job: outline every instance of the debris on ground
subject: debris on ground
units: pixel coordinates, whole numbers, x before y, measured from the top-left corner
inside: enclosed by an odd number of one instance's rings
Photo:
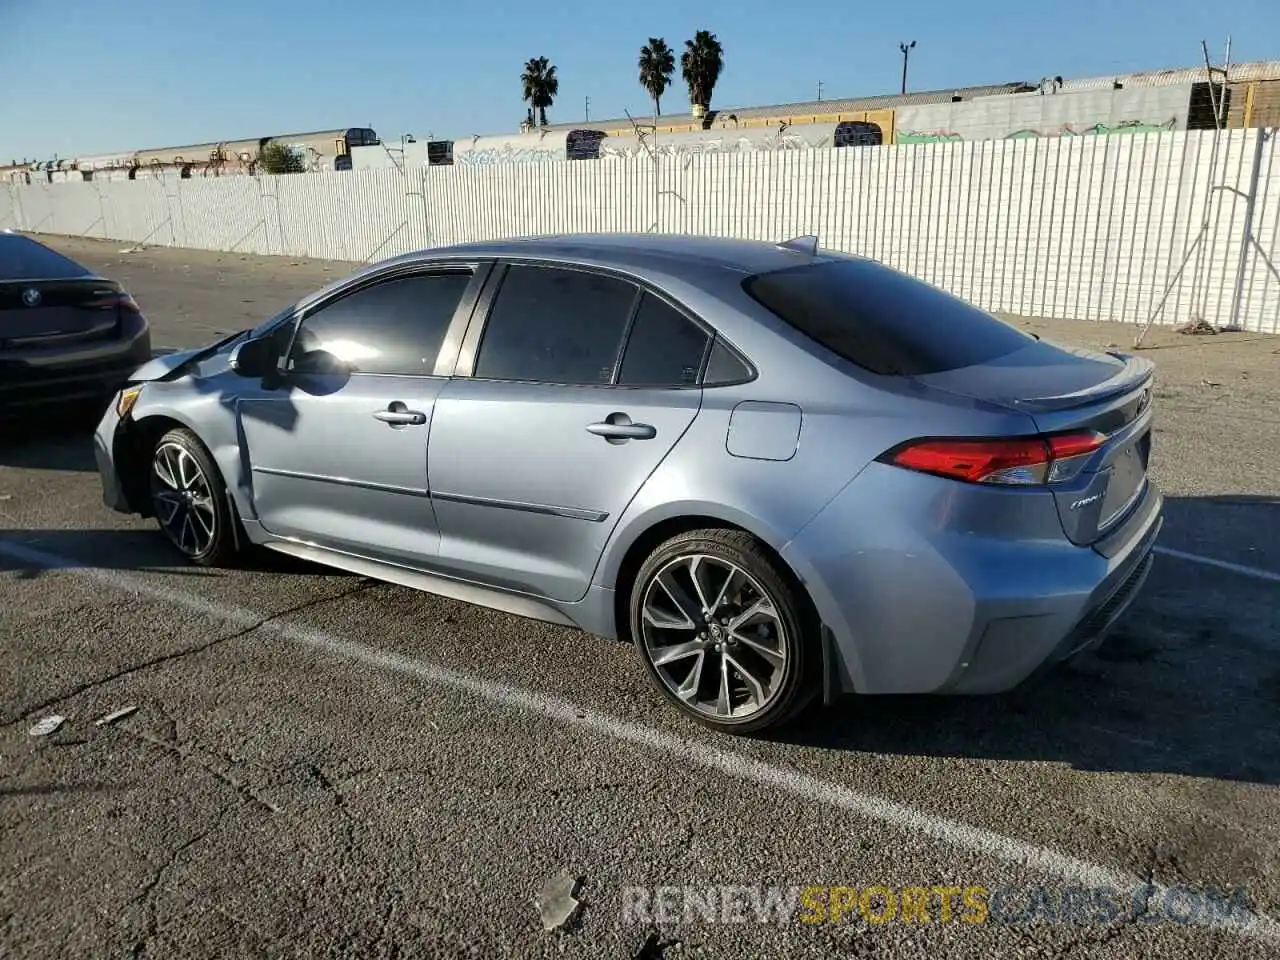
[[[112,711],[95,721],[95,726],[103,726],[108,725],[131,715],[140,708],[136,705],[132,705]]]
[[[0,501],[7,501],[12,500],[12,494],[5,494],[0,496]]]
[[[1220,382],[1215,381],[1206,377],[1201,379],[1201,385],[1204,386],[1215,387],[1221,385]]]
[[[43,718],[31,727],[28,732],[30,736],[47,736],[57,731],[65,721],[65,717],[58,715],[51,715]]]
[[[1202,318],[1197,318],[1180,325],[1175,328],[1175,332],[1185,335],[1216,335],[1218,332],[1216,328]]]
[[[582,904],[577,898],[583,878],[574,878],[563,872],[545,884],[535,901],[543,923],[544,930],[551,931],[563,928],[575,917]]]

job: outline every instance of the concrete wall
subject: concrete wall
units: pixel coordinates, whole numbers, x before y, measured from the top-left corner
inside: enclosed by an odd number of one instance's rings
[[[944,141],[1066,136],[1111,133],[1159,132],[1185,129],[1191,83],[1172,86],[1032,94],[949,103],[902,107],[896,111],[896,142],[900,144]]]
[[[136,242],[366,262],[425,247],[498,237],[581,231],[660,231],[777,240],[814,233],[829,247],[880,259],[991,310],[1021,315],[1144,322],[1182,322],[1195,317],[1263,332],[1280,332],[1280,147],[1260,130],[959,142],[852,149],[741,153],[685,157],[657,164],[646,158],[483,167],[408,167],[307,175],[45,184],[0,187],[0,227]]]

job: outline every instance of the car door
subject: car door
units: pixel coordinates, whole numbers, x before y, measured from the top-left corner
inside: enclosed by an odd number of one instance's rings
[[[608,537],[629,502],[693,422],[701,404],[699,377],[711,340],[709,331],[661,297],[627,280],[575,268],[520,264],[498,269],[496,294],[486,293],[465,342],[457,374],[437,397],[429,450],[429,474],[441,539],[439,566],[456,575],[563,601],[582,599]]]
[[[376,278],[308,310],[297,325],[281,376],[240,394],[237,413],[251,473],[254,504],[259,521],[268,532],[378,559],[422,566],[438,552],[439,535],[427,487],[427,440],[436,399],[448,378],[436,375],[436,363],[455,315],[464,324],[468,291],[478,281],[475,265],[462,265]]]

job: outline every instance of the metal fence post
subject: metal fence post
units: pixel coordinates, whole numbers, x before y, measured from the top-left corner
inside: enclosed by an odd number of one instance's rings
[[[1229,328],[1235,330],[1240,329],[1240,313],[1243,305],[1244,285],[1249,252],[1254,243],[1253,226],[1263,155],[1264,145],[1269,134],[1264,128],[1253,131],[1255,140],[1253,158],[1245,209],[1243,231],[1239,241],[1240,250],[1230,313]]]

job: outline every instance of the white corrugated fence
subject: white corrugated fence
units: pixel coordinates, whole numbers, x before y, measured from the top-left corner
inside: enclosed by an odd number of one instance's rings
[[[991,310],[1033,316],[1167,324],[1202,318],[1214,325],[1280,333],[1280,171],[1274,130],[1231,130],[958,142],[840,149],[670,156],[485,167],[396,168],[299,175],[9,185],[0,192],[0,228],[173,246],[366,262],[417,249],[465,241],[558,232],[655,230],[776,240],[816,233],[824,246],[881,259]]]

